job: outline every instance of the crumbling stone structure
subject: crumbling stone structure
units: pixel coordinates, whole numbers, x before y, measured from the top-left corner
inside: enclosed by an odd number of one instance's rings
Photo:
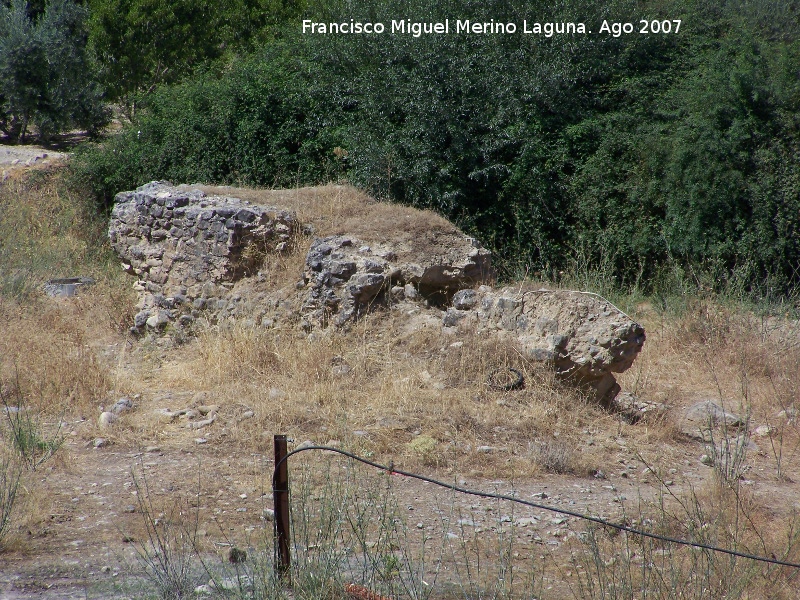
[[[472,326],[482,331],[502,331],[515,336],[528,359],[546,363],[554,368],[559,378],[591,389],[596,399],[605,404],[610,403],[620,390],[613,374],[623,372],[629,368],[642,348],[646,338],[644,328],[602,297],[592,293],[562,290],[505,288],[498,291],[483,285],[477,290],[464,290],[457,293],[443,318],[444,326]]]
[[[233,198],[206,195],[201,191],[182,186],[175,187],[167,182],[152,182],[132,192],[122,192],[116,196],[109,228],[109,237],[113,248],[123,260],[123,266],[138,277],[137,289],[141,295],[135,328],[164,326],[178,314],[180,306],[216,296],[215,287],[256,273],[267,256],[287,252],[297,229],[297,219],[293,212],[274,207],[255,205]]]
[[[110,240],[127,270],[138,278],[134,288],[141,294],[133,331],[142,332],[189,324],[202,312],[213,318],[247,318],[251,326],[300,325],[306,330],[330,326],[345,327],[374,306],[411,303],[410,315],[421,310],[442,314],[442,327],[470,327],[482,334],[490,332],[514,337],[527,358],[549,364],[560,378],[591,390],[597,400],[610,405],[620,389],[613,375],[629,368],[645,342],[645,329],[606,300],[592,293],[559,290],[508,288],[498,290],[486,285],[493,277],[490,251],[443,220],[433,227],[424,213],[405,214],[408,230],[394,236],[392,214],[376,222],[385,229],[383,234],[370,234],[368,226],[358,235],[337,234],[309,240],[301,235],[301,227],[293,210],[256,204],[164,182],[155,182],[117,195],[109,229]],[[241,282],[266,280],[264,276],[277,257],[294,251],[299,243],[308,243],[301,280],[288,288],[252,293],[231,290]],[[249,311],[238,308],[249,303]]]

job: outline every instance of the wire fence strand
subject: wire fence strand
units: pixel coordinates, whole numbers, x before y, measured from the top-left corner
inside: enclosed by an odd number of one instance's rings
[[[665,542],[714,552],[764,563],[800,569],[800,563],[795,563],[773,557],[762,556],[684,539],[676,538],[642,530],[620,523],[566,509],[526,500],[504,494],[469,489],[453,484],[449,484],[424,475],[417,474],[394,468],[393,464],[383,465],[339,448],[315,445],[296,449],[290,452],[276,465],[273,474],[273,481],[279,465],[292,456],[307,451],[328,451],[347,457],[390,474],[395,474],[432,484],[445,489],[471,496],[508,501],[526,506],[573,517],[635,535]]]

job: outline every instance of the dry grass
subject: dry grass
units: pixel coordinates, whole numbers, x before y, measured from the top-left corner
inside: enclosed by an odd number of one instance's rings
[[[347,333],[332,331],[307,337],[294,331],[261,330],[239,326],[208,329],[162,370],[162,383],[177,388],[189,385],[209,391],[215,402],[224,406],[245,405],[256,412],[254,420],[238,424],[235,442],[264,449],[271,438],[264,433],[285,432],[298,440],[311,439],[321,443],[331,440],[357,445],[412,468],[431,464],[448,465],[473,474],[519,476],[554,468],[541,456],[541,446],[562,443],[581,450],[579,457],[555,468],[583,474],[603,462],[603,447],[582,447],[581,436],[574,433],[603,421],[613,423],[616,418],[589,404],[574,391],[555,382],[552,375],[523,359],[510,342],[494,337],[471,335],[468,331],[452,337],[433,327],[408,328],[405,318],[392,314],[375,314]],[[489,374],[502,367],[513,367],[525,374],[526,388],[514,391],[498,391],[486,385]],[[435,441],[436,446],[423,452],[415,451],[414,440],[421,435]]]
[[[359,190],[347,185],[328,185],[291,190],[256,190],[243,188],[204,186],[199,187],[208,195],[226,195],[261,204],[276,205],[295,210],[301,223],[313,225],[315,236],[348,235],[369,242],[384,242],[392,245],[401,258],[408,246],[413,245],[418,253],[431,252],[439,248],[437,241],[438,236],[459,231],[454,225],[439,215],[429,210],[420,210],[395,204],[379,203]]]
[[[59,170],[41,170],[24,177],[14,177],[0,184],[0,319],[4,324],[0,344],[0,388],[6,398],[22,399],[30,408],[50,415],[89,416],[114,383],[110,365],[103,358],[103,350],[114,344],[123,343],[118,333],[127,328],[133,311],[134,295],[118,272],[114,258],[105,241],[105,223],[63,183]],[[40,288],[48,279],[76,275],[94,277],[98,283],[78,297],[67,300],[45,298]]]
[[[797,450],[800,445],[800,437],[796,419],[787,418],[785,413],[800,405],[800,345],[798,341],[798,322],[779,317],[763,318],[739,308],[708,300],[694,302],[682,315],[667,315],[648,312],[641,316],[649,335],[645,350],[632,369],[620,378],[623,389],[632,390],[646,399],[665,403],[671,408],[667,424],[673,435],[663,440],[674,444],[681,440],[677,426],[684,408],[702,399],[710,399],[743,416],[750,414],[749,430],[754,430],[762,424],[772,428],[772,435],[754,439],[760,454],[769,456],[776,470],[779,453],[783,451],[781,470],[791,478],[797,478]]]
[[[297,442],[337,443],[400,468],[442,476],[549,482],[569,490],[598,469],[621,484],[621,470],[652,501],[658,488],[668,493],[663,504],[645,504],[642,519],[672,535],[688,535],[698,528],[716,542],[781,556],[796,530],[793,512],[800,479],[800,431],[791,411],[800,405],[800,327],[785,317],[763,318],[744,308],[700,298],[679,314],[659,313],[644,305],[633,315],[644,323],[649,339],[632,369],[618,378],[623,388],[648,401],[665,403],[670,410],[632,425],[593,404],[520,355],[511,339],[467,331],[443,333],[437,318],[386,309],[370,314],[346,332],[326,331],[308,335],[288,324],[269,329],[238,324],[195,325],[196,338],[176,347],[161,340],[129,342],[121,335],[132,318],[134,298],[115,269],[104,239],[104,226],[59,186],[58,177],[38,175],[32,179],[10,179],[0,190],[0,317],[0,383],[6,398],[21,398],[50,421],[63,415],[95,421],[98,405],[121,394],[142,393],[138,407],[102,435],[121,448],[140,448],[152,444],[189,451],[197,434],[182,422],[165,423],[150,408],[220,404],[218,422],[202,432],[214,459],[272,450],[272,434],[285,432]],[[207,189],[253,201],[294,206],[302,221],[314,223],[317,235],[345,233],[368,238],[418,239],[423,231],[446,232],[453,227],[434,215],[376,203],[349,187],[331,186],[290,191]],[[699,464],[704,445],[679,434],[681,410],[705,397],[724,403],[728,410],[751,414],[750,430],[764,424],[773,428],[746,456],[746,478],[757,482],[751,493],[743,484],[719,486],[710,469]],[[746,565],[728,573],[718,561],[708,573],[717,580],[744,581],[751,598],[791,598],[793,573],[780,570],[756,577]],[[78,298],[49,300],[33,292],[49,277],[89,274],[99,283]],[[301,244],[269,268],[260,288],[291,289],[301,272],[304,257]],[[502,392],[486,384],[493,370],[517,368],[526,378],[523,389]],[[674,560],[674,573],[684,573],[695,564],[691,551],[651,555]],[[606,559],[624,557],[617,537],[598,541]],[[264,485],[264,474],[256,465],[241,477],[254,489]],[[102,434],[95,425],[87,425],[78,436],[86,441]],[[47,518],[23,502],[34,525]],[[658,487],[669,478],[684,488],[670,497],[671,486]],[[643,464],[651,465],[656,475],[643,475]],[[51,462],[48,469],[68,469],[69,465]],[[709,588],[709,594],[724,593],[724,588]],[[308,456],[311,466],[325,462]],[[799,560],[794,548],[787,558]]]
[[[619,378],[623,388],[649,401],[667,404],[667,414],[649,415],[634,427],[584,400],[577,392],[556,382],[550,374],[522,358],[512,343],[497,336],[479,336],[469,332],[447,335],[435,323],[391,311],[374,313],[348,332],[316,332],[309,337],[293,329],[265,330],[239,325],[207,328],[196,341],[164,366],[165,385],[208,389],[220,404],[252,407],[257,417],[251,422],[237,424],[235,439],[249,447],[267,448],[271,432],[285,432],[299,440],[340,441],[413,466],[445,465],[465,473],[508,476],[560,471],[583,474],[615,462],[621,450],[667,470],[687,458],[684,438],[678,428],[683,409],[702,398],[712,398],[734,411],[751,414],[751,429],[766,422],[780,433],[759,442],[761,454],[782,460],[781,476],[796,477],[792,462],[799,444],[795,423],[776,415],[797,403],[800,348],[792,343],[786,320],[766,322],[734,308],[706,301],[676,316],[642,308],[638,316],[648,329],[648,343],[632,369]],[[487,386],[490,372],[509,366],[524,372],[526,384],[523,390],[501,392]],[[434,441],[422,452],[412,443],[419,435]],[[292,275],[287,269],[287,279],[277,284],[288,285]]]
[[[0,184],[0,293],[6,296],[29,297],[38,294],[38,287],[50,278],[77,276],[89,276],[100,279],[107,275],[110,265],[117,263],[105,242],[106,222],[94,214],[91,204],[83,200],[79,192],[69,189],[63,182],[60,169],[44,169],[32,172],[24,177],[13,177]]]
[[[640,597],[665,598],[719,598],[788,599],[796,597],[797,574],[795,570],[626,534],[613,529],[592,527],[573,548],[572,565],[581,572],[578,596],[582,598],[617,598]],[[666,487],[656,499],[628,508],[626,521],[646,528],[657,534],[768,557],[797,562],[800,558],[797,516],[775,520],[744,487],[726,488],[714,486],[677,495],[671,494]]]
[[[93,319],[83,311],[89,310],[74,304],[60,306],[56,303],[23,309],[7,301],[0,300],[0,316],[7,324],[0,339],[1,374],[0,385],[8,394],[8,402],[15,404],[20,397],[28,407],[51,415],[66,414],[75,417],[90,417],[111,387],[112,380],[109,365],[104,365],[97,352],[96,340],[91,334]]]
[[[268,451],[271,433],[287,433],[296,440],[339,441],[348,447],[412,471],[492,478],[535,478],[549,472],[584,476],[599,469],[614,475],[620,462],[639,462],[634,480],[646,462],[657,475],[641,477],[641,494],[652,496],[653,487],[675,478],[690,482],[670,496],[671,485],[659,487],[667,495],[663,503],[643,503],[638,522],[677,537],[688,537],[752,552],[798,560],[797,521],[793,513],[799,441],[796,423],[777,414],[798,404],[797,377],[800,355],[791,321],[764,321],[741,309],[714,302],[674,316],[643,310],[639,316],[650,333],[644,351],[632,370],[620,378],[623,387],[646,400],[666,403],[670,410],[631,425],[593,405],[521,357],[511,341],[464,332],[452,336],[390,311],[371,315],[348,332],[315,333],[311,338],[291,330],[272,331],[241,328],[209,329],[168,368],[170,386],[181,387],[197,381],[223,403],[242,403],[256,410],[257,420],[239,423],[227,442]],[[796,575],[789,569],[763,568],[750,562],[702,558],[695,551],[654,546],[629,538],[621,548],[613,537],[599,544],[597,551],[609,565],[630,558],[630,547],[639,547],[638,557],[625,568],[642,576],[643,556],[662,566],[664,593],[653,597],[671,597],[669,577],[682,584],[683,594],[762,598],[792,598]],[[731,410],[751,414],[750,429],[765,423],[775,427],[774,435],[755,440],[759,449],[746,455],[746,477],[776,484],[751,492],[736,480],[722,486],[698,460],[704,447],[680,434],[678,426],[683,408],[702,398],[713,398]],[[526,376],[524,390],[500,392],[485,385],[489,373],[504,366],[519,369]],[[346,364],[352,370],[337,375],[336,367]],[[695,479],[685,479],[685,471],[696,472]]]

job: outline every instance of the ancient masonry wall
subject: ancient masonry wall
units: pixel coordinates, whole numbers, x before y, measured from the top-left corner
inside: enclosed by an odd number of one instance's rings
[[[253,275],[266,256],[288,251],[297,228],[297,219],[293,212],[270,206],[254,205],[240,199],[217,196],[206,196],[203,192],[163,182],[152,182],[133,191],[117,194],[112,212],[109,236],[113,248],[123,260],[123,266],[138,277],[136,288],[141,297],[135,327],[162,325],[174,317],[176,306],[192,303],[201,308],[208,297],[216,295],[212,289],[224,282],[233,282],[244,276]]]

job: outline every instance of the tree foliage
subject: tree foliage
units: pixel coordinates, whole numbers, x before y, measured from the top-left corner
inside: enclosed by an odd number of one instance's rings
[[[337,107],[314,90],[312,77],[303,77],[302,63],[280,44],[274,44],[268,50],[240,63],[222,78],[206,71],[181,84],[156,90],[132,126],[97,147],[83,148],[78,164],[80,172],[104,203],[109,202],[115,193],[159,172],[160,178],[178,181],[208,181],[264,186],[293,186],[306,181],[327,181],[335,168],[329,151],[336,144],[322,114],[332,118]]]
[[[147,95],[162,83],[174,83],[200,66],[204,66],[232,51],[251,50],[258,40],[263,41],[267,37],[267,28],[296,14],[300,9],[300,1],[260,0],[230,0],[223,2],[208,0],[89,0],[91,11],[91,44],[103,67],[103,79],[111,98],[134,107],[137,95]]]
[[[638,19],[682,19],[680,35],[422,35],[301,35],[295,20],[272,50],[214,73],[208,71],[154,95],[127,134],[89,152],[81,164],[102,196],[157,178],[279,185],[325,181],[334,172],[382,197],[440,211],[507,257],[510,268],[553,274],[578,263],[604,270],[620,284],[653,286],[666,264],[696,270],[712,285],[736,285],[757,294],[767,287],[783,293],[800,285],[800,119],[800,6],[792,2],[776,7],[768,0],[716,2],[709,0],[661,0],[657,2],[570,0],[563,2],[380,0],[370,4],[333,0],[317,4],[306,16],[319,21],[389,21],[404,15],[418,21],[465,20],[584,22],[597,29],[603,19],[638,23]]]
[[[85,9],[77,5],[71,0],[50,0],[36,20],[32,19],[23,0],[13,0],[10,5],[0,4],[0,129],[12,140],[20,139],[24,141],[30,126],[35,125],[42,139],[75,126],[94,132],[108,121],[107,110],[103,107],[101,90],[92,76],[92,66],[86,52]]]

